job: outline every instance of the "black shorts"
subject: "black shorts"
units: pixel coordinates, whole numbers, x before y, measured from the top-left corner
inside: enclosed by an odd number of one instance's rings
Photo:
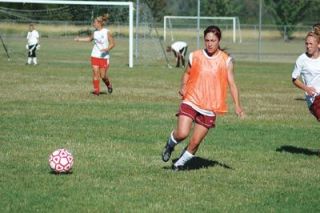
[[[184,56],[185,58],[187,51],[188,47],[187,46],[179,50],[180,54]]]
[[[36,45],[29,45],[28,48],[28,57],[36,57],[36,53],[37,45],[39,44],[34,44]]]

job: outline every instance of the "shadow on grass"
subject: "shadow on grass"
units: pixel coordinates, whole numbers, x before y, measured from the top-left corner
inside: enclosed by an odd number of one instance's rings
[[[111,95],[107,92],[102,91],[98,94],[101,95]],[[95,95],[94,92],[90,92],[90,94]]]
[[[281,147],[276,149],[277,152],[288,152],[294,154],[302,154],[310,156],[315,155],[319,156],[320,150],[316,149],[310,149],[298,147],[293,146],[289,145],[283,145],[285,146],[281,146]]]
[[[63,175],[72,175],[73,173],[73,171],[65,172],[61,172],[61,173],[53,171],[49,171],[49,174],[54,175],[58,175],[56,176]]]
[[[306,101],[306,99],[304,98],[298,97],[300,98],[296,98],[293,100],[300,101]]]
[[[199,157],[193,157],[191,160],[186,163],[183,170],[193,170],[204,169],[208,169],[209,167],[213,167],[218,166],[222,167],[226,169],[230,169],[233,170],[235,169],[226,164],[216,161],[206,159]],[[165,169],[170,169],[171,171],[171,166],[166,166],[162,168]],[[172,161],[174,164],[178,159],[178,158]]]

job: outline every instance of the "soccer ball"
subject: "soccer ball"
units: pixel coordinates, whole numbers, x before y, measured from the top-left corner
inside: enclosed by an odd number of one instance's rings
[[[49,165],[53,172],[58,173],[67,173],[71,171],[73,164],[73,157],[71,153],[67,150],[63,148],[62,149],[58,149],[53,152],[49,156]]]

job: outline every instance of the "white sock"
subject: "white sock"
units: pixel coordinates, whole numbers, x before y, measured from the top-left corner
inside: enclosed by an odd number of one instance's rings
[[[183,154],[174,165],[176,167],[180,166],[184,166],[186,162],[193,158],[195,156],[186,150]]]
[[[37,58],[35,57],[34,56],[33,61],[34,65],[37,65]]]
[[[173,136],[173,132],[172,130],[168,143],[171,147],[173,147],[178,144],[178,143]]]
[[[30,64],[31,64],[32,60],[31,56],[30,58],[29,56],[28,59],[27,63]]]

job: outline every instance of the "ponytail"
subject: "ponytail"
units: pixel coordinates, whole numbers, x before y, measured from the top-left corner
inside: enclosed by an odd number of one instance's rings
[[[318,24],[314,24],[313,27],[313,32],[319,36],[320,36],[320,23],[316,23]]]
[[[104,26],[108,20],[109,18],[109,14],[103,14],[102,16],[98,16],[96,19],[97,21],[101,23],[102,26]]]

